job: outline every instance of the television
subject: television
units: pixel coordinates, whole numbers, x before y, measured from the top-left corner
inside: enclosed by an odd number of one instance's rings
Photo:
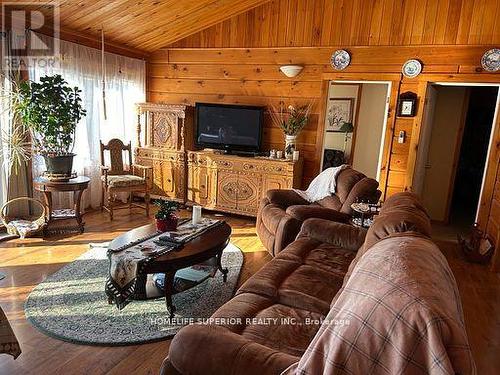
[[[251,153],[260,151],[264,109],[261,107],[233,105],[227,105],[203,103],[196,103],[195,128],[195,143],[198,147],[202,147],[226,150],[229,152],[246,152]]]

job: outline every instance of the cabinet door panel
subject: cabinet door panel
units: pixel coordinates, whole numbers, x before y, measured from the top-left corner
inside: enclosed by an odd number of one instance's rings
[[[216,199],[217,203],[217,208],[236,209],[237,205],[238,178],[236,174],[230,172],[224,171],[219,171],[217,174],[217,195]]]
[[[241,174],[238,176],[237,193],[237,209],[243,211],[241,212],[256,214],[258,208],[258,204],[261,197],[260,187],[261,183],[261,176],[258,174]]]
[[[201,167],[189,167],[189,176],[188,199],[193,202],[203,205],[207,204],[209,199],[210,183],[210,179],[208,173],[207,168]]]
[[[261,197],[265,197],[268,190],[275,189],[291,189],[292,184],[289,178],[285,176],[273,175],[262,175],[262,186]]]
[[[171,197],[174,197],[175,186],[174,179],[174,167],[172,163],[167,161],[163,161],[161,162],[162,166],[162,187],[165,194]]]

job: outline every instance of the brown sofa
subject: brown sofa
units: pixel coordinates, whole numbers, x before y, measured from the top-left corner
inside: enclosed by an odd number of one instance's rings
[[[442,254],[429,239],[431,228],[429,218],[415,196],[409,193],[400,193],[388,199],[369,231],[341,223],[320,219],[306,219],[297,239],[243,284],[234,297],[213,314],[211,323],[186,326],[178,332],[171,343],[168,356],[162,365],[162,374],[232,374],[237,375],[295,373],[434,373],[431,369],[454,368],[450,373],[473,373],[473,363],[467,343],[458,294],[453,277]],[[343,328],[326,324],[327,319],[345,315],[347,301],[351,322]],[[375,291],[376,298],[363,290],[365,285]],[[372,277],[374,282],[365,283],[362,277]],[[382,289],[390,286],[391,295]],[[360,264],[365,267],[360,270],[356,267]]]
[[[347,223],[351,217],[352,212],[351,205],[357,199],[377,203],[381,193],[378,189],[378,182],[351,168],[341,170],[337,177],[336,193],[317,202],[311,204],[292,190],[268,190],[266,198],[262,199],[259,207],[256,226],[258,236],[271,255],[275,256],[295,239],[303,222],[310,218],[318,218]]]

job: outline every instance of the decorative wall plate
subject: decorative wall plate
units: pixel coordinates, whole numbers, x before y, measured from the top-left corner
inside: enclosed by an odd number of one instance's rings
[[[337,50],[332,54],[330,62],[333,68],[337,70],[342,70],[349,66],[351,58],[349,53],[345,50]]]
[[[500,49],[495,48],[489,50],[485,52],[481,59],[481,64],[484,70],[491,72],[495,72],[500,70]]]
[[[422,69],[422,65],[420,61],[415,59],[410,59],[404,63],[402,70],[403,75],[408,78],[414,78],[418,76],[421,73]]]

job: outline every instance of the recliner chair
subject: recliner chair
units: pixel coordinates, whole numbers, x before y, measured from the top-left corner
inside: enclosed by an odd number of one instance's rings
[[[257,233],[262,242],[271,255],[275,256],[290,243],[293,242],[300,230],[303,221],[310,218],[318,218],[347,223],[350,219],[352,214],[351,204],[359,200],[376,203],[380,197],[381,193],[378,189],[378,182],[351,168],[346,168],[337,174],[336,193],[319,201],[311,203],[304,199],[292,190],[268,190],[266,198],[262,199],[259,207],[256,226]]]

